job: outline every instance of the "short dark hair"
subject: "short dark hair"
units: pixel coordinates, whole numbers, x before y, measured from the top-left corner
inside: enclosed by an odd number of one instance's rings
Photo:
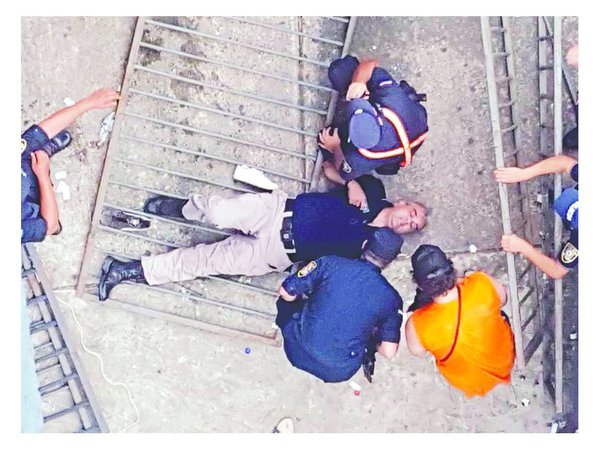
[[[389,265],[392,261],[387,260],[377,255],[372,251],[368,249],[364,249],[362,254],[361,257],[363,259],[373,263],[381,269],[383,269]]]
[[[445,268],[440,270],[439,273],[436,272],[429,274],[425,280],[421,280],[419,286],[425,294],[435,297],[446,293],[456,285],[457,281],[456,271],[455,270],[452,261],[449,260],[449,265]]]
[[[411,312],[428,305],[433,302],[433,299],[446,293],[456,286],[457,282],[457,276],[452,262],[450,260],[450,264],[445,268],[440,270],[439,274],[435,272],[428,276],[426,280],[422,280],[418,287],[414,302],[413,302],[407,311]],[[413,273],[413,280],[416,281]]]

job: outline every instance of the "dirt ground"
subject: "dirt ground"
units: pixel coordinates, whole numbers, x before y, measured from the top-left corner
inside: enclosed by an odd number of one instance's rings
[[[103,356],[105,371],[111,380],[128,384],[141,418],[128,432],[268,432],[283,415],[294,418],[298,432],[548,432],[554,409],[541,384],[541,356],[537,352],[524,371],[514,373],[511,385],[498,387],[486,397],[468,400],[437,376],[432,362],[411,357],[403,344],[393,362],[378,359],[374,383],[369,386],[360,373],[352,378],[364,388],[357,397],[347,383],[328,385],[290,366],[281,348],[258,345],[146,317],[75,298],[72,289],[78,276],[106,147],[95,148],[100,122],[107,111],[88,112],[73,128],[75,140],[70,149],[53,160],[53,174],[64,170],[72,193],[69,201],[57,196],[64,232],[37,246],[58,297],[70,303],[82,327],[86,345]],[[410,253],[422,242],[434,243],[459,254],[454,258],[458,270],[481,269],[505,280],[505,257],[498,249],[501,228],[497,187],[491,176],[494,164],[479,18],[359,18],[351,50],[354,55],[375,57],[399,79],[404,77],[420,91],[428,93],[429,139],[410,169],[385,181],[389,197],[417,198],[433,211],[425,233],[408,238],[404,253]],[[135,23],[135,18],[22,18],[22,129],[64,106],[65,97],[77,99],[102,86],[117,87],[121,83]],[[119,431],[137,420],[124,389],[107,384],[101,376],[98,361],[78,348],[111,431]],[[408,303],[414,292],[407,259],[400,259],[384,272]],[[535,62],[529,52],[533,19],[523,18],[515,26],[515,33],[522,39],[523,65],[535,71]],[[534,114],[533,92],[523,89],[523,114]],[[532,123],[525,137],[532,146],[535,139]],[[576,27],[571,20],[568,40],[576,38]],[[472,243],[481,250],[473,256],[466,251]],[[68,308],[63,311],[78,334]]]

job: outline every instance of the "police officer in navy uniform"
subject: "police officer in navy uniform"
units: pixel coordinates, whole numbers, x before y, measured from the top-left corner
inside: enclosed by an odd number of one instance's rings
[[[410,164],[414,153],[420,148],[428,131],[426,110],[420,102],[424,99],[424,94],[419,94],[404,80],[397,83],[386,70],[377,66],[376,60],[366,60],[361,62],[355,57],[349,55],[332,62],[328,72],[333,88],[348,100],[345,120],[337,127],[328,127],[321,132],[318,139],[324,158],[323,168],[326,177],[335,182],[343,184],[361,175],[373,170],[382,175],[396,174],[400,168]]]
[[[92,109],[101,109],[116,105],[119,94],[111,89],[100,89],[71,106],[61,109],[39,123],[28,128],[21,136],[21,243],[44,241],[46,235],[57,235],[62,229],[59,219],[58,209],[50,174],[50,158],[68,146],[71,142],[71,136],[65,129],[84,113]]]
[[[375,334],[377,338],[377,352],[389,359],[396,354],[401,334],[403,302],[399,294],[381,274],[381,270],[394,260],[401,250],[402,238],[387,228],[378,228],[368,241],[359,260],[335,256],[325,256],[310,262],[296,273],[285,279],[280,289],[280,298],[277,302],[278,311],[276,324],[281,328],[286,356],[294,366],[315,376],[326,382],[340,382],[350,379],[361,366],[370,339]]]
[[[555,258],[546,255],[524,239],[514,234],[503,236],[501,244],[505,251],[520,253],[551,278],[559,279],[565,276],[569,270],[575,268],[578,262],[578,184],[574,186],[564,189],[560,196],[554,201],[553,208],[563,221],[565,231],[569,233],[569,238],[562,246]],[[578,164],[577,160],[567,155],[558,155],[547,158],[526,168],[512,167],[501,168],[494,171],[495,180],[499,182],[510,183],[525,181],[544,174],[551,174],[568,173],[574,181],[578,183]]]
[[[61,229],[56,202],[49,172],[49,157],[70,145],[71,137],[67,131],[62,131],[51,140],[39,125],[33,125],[21,135],[21,243],[43,241],[47,234],[55,235],[60,233]]]

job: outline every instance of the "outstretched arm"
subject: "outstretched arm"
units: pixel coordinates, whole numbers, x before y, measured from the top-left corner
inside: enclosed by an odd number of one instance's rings
[[[577,164],[577,160],[571,157],[564,155],[558,155],[550,157],[531,166],[523,168],[515,167],[505,167],[494,170],[494,177],[497,182],[512,183],[526,181],[541,175],[556,173],[568,173]]]
[[[54,113],[39,123],[38,126],[43,129],[50,139],[69,126],[83,114],[92,109],[101,109],[110,107],[116,105],[119,98],[119,93],[110,89],[101,89],[80,100],[73,105],[62,109]]]
[[[529,261],[540,269],[547,275],[554,279],[561,279],[568,273],[568,269],[563,266],[559,261],[544,254],[525,240],[513,234],[511,235],[504,235],[502,238],[502,246],[505,251],[519,253],[526,257]]]

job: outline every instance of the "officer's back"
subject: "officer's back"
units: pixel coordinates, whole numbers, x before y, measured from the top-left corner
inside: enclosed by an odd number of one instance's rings
[[[364,258],[359,260],[336,256],[325,256],[312,261],[297,273],[287,278],[282,286],[285,291],[293,296],[305,294],[307,299],[290,302],[278,301],[278,324],[282,329],[286,354],[293,365],[314,375],[327,382],[335,382],[349,379],[360,367],[367,343],[376,329],[379,340],[398,344],[400,337],[402,298],[381,274],[381,269],[391,262],[399,252],[402,240],[389,229],[379,229],[374,237],[384,234],[401,243],[387,254],[379,266]],[[283,312],[289,307],[296,308],[296,312],[288,319],[289,312]]]
[[[397,315],[400,299],[399,295],[374,265],[366,261],[334,256],[325,256],[317,260],[317,264],[321,264],[324,275],[314,293],[310,298],[301,314],[297,330],[307,348],[318,355],[334,359],[338,356],[362,356],[362,352],[374,328],[382,325],[391,314]]]

